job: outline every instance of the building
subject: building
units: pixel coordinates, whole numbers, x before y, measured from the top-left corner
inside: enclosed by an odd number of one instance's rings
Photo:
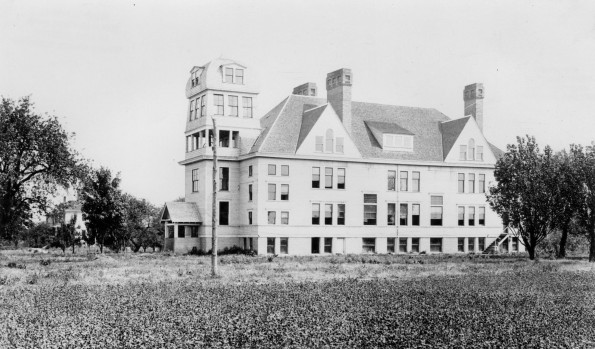
[[[186,87],[186,96],[189,100],[186,129],[186,157],[181,163],[185,168],[185,203],[166,203],[162,218],[165,223],[165,249],[186,253],[194,247],[204,250],[211,249],[212,175],[212,117],[216,119],[218,138],[218,184],[217,199],[219,248],[238,246],[255,250],[260,254],[295,254],[356,253],[481,252],[495,246],[511,251],[522,250],[518,240],[507,236],[501,220],[486,202],[485,192],[492,181],[494,164],[502,152],[483,137],[483,101],[485,93],[482,84],[472,84],[464,88],[464,117],[452,120],[435,109],[395,106],[352,101],[351,97],[355,79],[351,69],[339,69],[326,76],[326,98],[320,96],[316,83],[307,83],[296,87],[290,95],[259,119],[257,93],[249,68],[233,60],[217,59],[203,66],[192,67]]]

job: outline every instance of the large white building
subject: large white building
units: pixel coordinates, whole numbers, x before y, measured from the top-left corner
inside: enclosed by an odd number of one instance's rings
[[[205,251],[211,249],[212,193],[212,118],[216,119],[218,138],[218,178],[217,205],[219,248],[235,246],[254,249],[260,254],[388,253],[481,252],[495,245],[510,252],[522,249],[517,240],[503,234],[502,220],[487,205],[485,193],[492,180],[495,162],[502,152],[486,140],[482,132],[484,90],[482,84],[472,84],[464,88],[464,117],[452,120],[435,109],[397,106],[352,101],[351,94],[354,78],[350,69],[342,69],[329,73],[326,78],[326,97],[320,97],[316,83],[307,83],[299,86],[275,107],[259,118],[256,87],[249,68],[233,60],[217,59],[203,66],[193,66],[186,87],[186,96],[189,100],[186,131],[186,157],[181,163],[185,168],[185,202],[166,203],[162,219],[166,224],[165,249],[186,253],[194,247]]]

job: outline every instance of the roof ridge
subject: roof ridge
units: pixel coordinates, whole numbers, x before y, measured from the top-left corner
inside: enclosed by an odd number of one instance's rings
[[[398,105],[382,103],[368,102],[352,101],[352,103],[356,103],[367,104],[382,106],[396,107],[403,108],[417,109],[426,110],[434,110],[440,112],[436,108],[432,107],[416,107],[410,106]]]

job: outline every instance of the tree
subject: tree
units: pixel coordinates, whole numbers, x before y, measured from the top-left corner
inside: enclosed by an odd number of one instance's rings
[[[121,247],[118,234],[123,227],[124,209],[122,194],[119,188],[120,180],[119,176],[112,177],[110,169],[102,167],[98,170],[92,171],[91,175],[86,178],[84,185],[81,191],[83,219],[87,222],[87,229],[96,239],[100,245],[100,252],[103,253],[104,246],[107,245],[117,248]]]
[[[557,210],[557,212],[554,216],[554,224],[561,232],[557,257],[562,258],[566,258],[566,245],[568,240],[568,236],[571,226],[573,220],[576,216],[576,212],[580,209],[580,190],[581,186],[579,173],[574,163],[572,153],[567,153],[565,150],[555,155],[554,159],[556,163],[555,186],[551,188],[554,193]]]
[[[551,188],[556,188],[556,165],[551,148],[545,147],[543,154],[539,149],[534,137],[527,136],[527,140],[517,136],[517,144],[508,145],[506,154],[497,161],[494,174],[497,184],[491,187],[487,196],[489,204],[503,219],[504,223],[510,227],[514,234],[520,237],[529,254],[530,259],[534,260],[536,247],[556,226],[556,215],[559,211],[556,201],[556,196]]]
[[[64,254],[67,247],[72,247],[73,255],[75,252],[75,246],[80,245],[81,237],[77,234],[75,225],[76,223],[76,216],[73,216],[68,223],[62,222],[56,230],[52,244],[53,247],[57,247],[61,248]]]
[[[146,247],[150,246],[153,242],[156,232],[159,228],[159,209],[146,200],[137,198],[128,194],[124,194],[124,201],[125,210],[124,219],[124,235],[126,239],[132,247],[133,251],[137,252],[142,246],[146,251]]]
[[[52,241],[55,233],[53,228],[46,222],[42,222],[34,225],[26,231],[25,239],[30,247],[42,247],[50,244]]]
[[[579,208],[577,212],[579,222],[581,226],[585,228],[590,241],[589,254],[589,262],[595,262],[595,148],[591,146],[584,148],[582,146],[572,145],[570,151],[573,157],[575,168],[578,174],[580,185],[578,189],[580,200]]]
[[[77,153],[70,147],[70,140],[73,135],[65,132],[62,128],[56,117],[41,116],[33,112],[33,107],[28,97],[24,97],[17,103],[9,99],[2,98],[0,109],[0,237],[18,243],[18,230],[31,221],[33,211],[45,211],[51,198],[59,186],[66,187],[76,184],[78,179],[84,174],[85,169]]]

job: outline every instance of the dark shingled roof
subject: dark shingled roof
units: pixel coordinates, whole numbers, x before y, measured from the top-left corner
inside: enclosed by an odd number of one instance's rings
[[[161,221],[170,221],[174,223],[201,223],[202,221],[200,214],[198,210],[198,205],[194,202],[167,202],[162,212]]]
[[[463,129],[469,120],[470,117],[465,117],[463,118],[457,119],[441,123],[440,127],[442,132],[442,139],[443,155],[445,159],[447,156],[457,139]]]
[[[352,102],[352,132],[351,137],[363,158],[374,158],[429,161],[443,161],[449,150],[467,121],[468,117],[451,121],[447,116],[433,108],[422,108],[376,104],[372,103]],[[262,132],[250,152],[277,153],[294,154],[325,108],[312,109],[318,106],[327,105],[326,99],[299,95],[291,95],[265,115],[261,121]],[[384,151],[374,135],[372,129],[385,133],[394,133],[390,131],[400,131],[399,133],[413,135],[413,151]],[[494,146],[490,145],[496,155],[503,153]]]

